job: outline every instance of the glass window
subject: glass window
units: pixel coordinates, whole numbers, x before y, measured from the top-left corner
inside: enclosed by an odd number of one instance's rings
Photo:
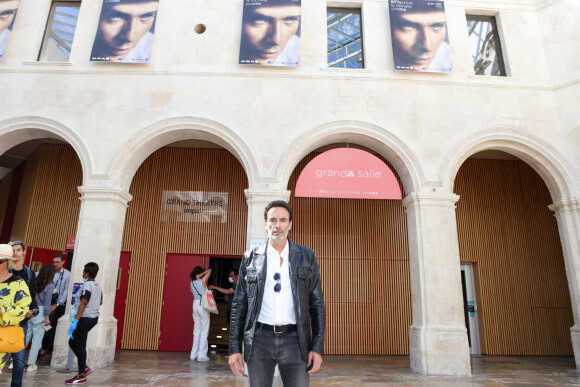
[[[496,22],[494,17],[467,15],[467,25],[475,74],[477,75],[500,76],[506,76],[506,74]]]
[[[72,44],[77,23],[80,6],[80,2],[53,2],[51,8],[49,19],[47,24],[44,38],[39,57],[39,61],[46,61],[67,62],[70,56]]]
[[[327,58],[329,67],[341,68],[360,69],[364,68],[363,55],[363,44],[361,24],[361,9],[328,8],[327,13]]]

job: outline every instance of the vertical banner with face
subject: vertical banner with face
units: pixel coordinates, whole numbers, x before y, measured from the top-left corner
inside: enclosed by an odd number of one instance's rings
[[[389,8],[394,62],[396,70],[449,73],[453,72],[444,4],[444,0],[389,0]]]
[[[301,0],[243,0],[244,2],[239,64],[248,64],[272,66],[300,66],[300,34]]]
[[[91,54],[91,61],[125,62],[132,63],[149,63],[154,35],[156,18],[159,0],[103,0],[99,22]]]
[[[5,52],[7,48],[16,16],[19,4],[19,0],[0,0],[0,60],[4,57]]]

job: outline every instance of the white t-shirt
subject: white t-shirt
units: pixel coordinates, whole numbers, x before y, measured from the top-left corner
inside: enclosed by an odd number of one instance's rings
[[[292,294],[289,271],[289,243],[288,240],[281,254],[279,254],[271,245],[268,241],[266,256],[267,254],[267,272],[261,309],[258,317],[258,321],[269,325],[279,325],[296,324],[296,318],[294,308],[294,302]],[[274,276],[277,272],[280,276],[280,282],[281,287],[280,292],[275,292],[274,288],[278,281],[274,280]],[[280,267],[280,256],[283,256],[283,263]]]
[[[78,312],[81,302],[81,298],[85,298],[88,302],[83,313],[82,318],[93,318],[99,316],[99,309],[101,304],[102,298],[102,289],[100,285],[93,280],[90,280],[82,285],[77,294],[75,304],[75,308]]]

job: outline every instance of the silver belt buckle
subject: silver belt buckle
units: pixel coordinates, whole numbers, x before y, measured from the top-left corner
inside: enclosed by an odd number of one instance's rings
[[[276,329],[276,325],[274,325],[273,328],[273,330],[275,334],[280,334],[284,332],[277,332]]]

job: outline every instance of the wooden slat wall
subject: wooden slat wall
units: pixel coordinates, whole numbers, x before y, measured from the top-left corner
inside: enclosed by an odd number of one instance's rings
[[[325,354],[353,354],[396,355],[408,354],[408,336],[411,323],[411,295],[406,216],[400,200],[364,200],[340,199],[299,198],[292,196],[291,204],[294,210],[294,222],[290,237],[294,242],[311,247],[316,253],[320,267],[327,314],[325,348]],[[312,153],[302,160],[295,170],[290,180],[289,187],[293,193],[299,174],[308,162],[319,153]]]
[[[461,261],[476,263],[480,295],[478,305],[483,329],[480,333],[480,339],[484,353],[492,355],[573,355],[569,330],[573,323],[569,292],[556,220],[547,206],[552,203],[547,187],[536,172],[524,162],[518,161],[468,159],[461,168],[455,181],[455,192],[461,197],[457,205],[457,221]]]
[[[248,187],[247,177],[241,165],[235,157],[224,149],[162,148],[150,156],[141,166],[134,177],[130,191],[133,196],[127,212],[122,249],[131,252],[131,269],[123,337],[123,348],[132,349],[154,350],[158,349],[159,329],[160,325],[165,261],[167,253],[211,254],[220,255],[242,255],[246,246],[247,206],[243,190]],[[160,222],[162,190],[195,191],[228,192],[228,223],[179,223],[175,221]]]
[[[38,149],[30,155],[27,160],[25,166],[20,190],[10,240],[22,240],[27,241],[26,236],[30,212],[34,204],[32,200],[40,157],[41,150]]]
[[[9,195],[12,182],[12,178],[15,172],[10,172],[0,180],[0,232],[4,224],[6,209],[7,208]],[[8,241],[0,241],[2,244]]]
[[[26,170],[19,200],[17,215],[13,232],[13,238],[19,233],[17,223],[26,220],[26,225],[23,239],[28,245],[57,250],[65,250],[67,237],[75,235],[76,231],[81,204],[77,187],[82,184],[82,168],[79,160],[73,148],[68,145],[44,144],[27,160]],[[19,214],[26,214],[25,218],[19,219]]]

